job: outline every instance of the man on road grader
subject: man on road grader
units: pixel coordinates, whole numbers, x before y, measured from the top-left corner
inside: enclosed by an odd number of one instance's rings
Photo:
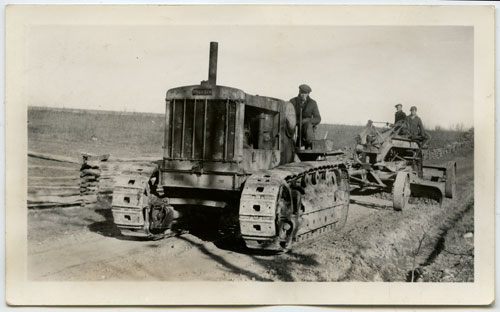
[[[396,110],[395,115],[395,119],[394,124],[396,124],[401,121],[403,121],[405,120],[407,116],[406,115],[402,110],[402,104],[396,104],[395,106]]]
[[[406,121],[407,115],[402,110],[402,104],[399,103],[395,105],[396,110],[394,124],[387,123],[387,124],[390,128],[385,130],[384,132],[387,131],[394,130],[397,134],[402,135],[402,136],[407,135],[407,126],[408,128]]]
[[[297,121],[299,121],[299,134],[297,140],[298,146],[303,146],[307,149],[312,148],[312,142],[315,138],[315,132],[316,126],[321,122],[321,118],[316,101],[312,99],[309,95],[312,90],[308,85],[304,84],[299,86],[299,92],[298,96],[291,99],[290,101],[293,105],[295,109]]]
[[[406,117],[406,121],[408,129],[408,133],[409,139],[413,140],[419,143],[420,148],[427,148],[427,144],[430,139],[430,135],[425,131],[423,124],[419,116],[417,116],[417,108],[413,105],[410,110],[411,114]]]

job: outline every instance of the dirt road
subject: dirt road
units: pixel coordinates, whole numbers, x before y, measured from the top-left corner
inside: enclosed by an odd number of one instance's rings
[[[353,197],[346,226],[341,232],[325,234],[318,238],[297,244],[292,251],[282,254],[253,253],[243,248],[235,238],[221,238],[210,234],[201,235],[187,234],[157,241],[127,240],[119,237],[112,225],[110,210],[102,207],[88,208],[62,208],[47,210],[29,211],[28,238],[28,272],[30,280],[71,280],[75,281],[116,280],[182,280],[231,281],[249,280],[262,281],[400,281],[423,280],[422,271],[438,280],[445,268],[432,263],[441,256],[445,244],[446,234],[451,232],[465,213],[473,212],[473,161],[471,156],[457,157],[457,187],[459,196],[456,201],[445,200],[443,207],[419,202],[402,212],[393,212],[389,202],[379,198]],[[467,280],[473,279],[473,271],[468,270]],[[471,242],[463,241],[465,247]]]

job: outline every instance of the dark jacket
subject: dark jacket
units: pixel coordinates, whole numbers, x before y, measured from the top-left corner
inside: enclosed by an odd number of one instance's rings
[[[316,101],[309,97],[307,99],[303,105],[301,107],[300,103],[300,99],[299,97],[295,97],[290,100],[290,101],[293,105],[295,109],[297,120],[297,122],[299,122],[300,114],[300,108],[302,108],[302,119],[309,118],[311,119],[311,123],[314,125],[320,124],[321,118]]]
[[[396,111],[395,114],[395,119],[394,123],[395,125],[398,121],[405,120],[406,116],[406,114],[402,111]]]
[[[410,115],[406,117],[406,121],[408,126],[408,132],[411,138],[412,137],[422,137],[426,136],[426,133],[424,129],[423,124],[421,120],[418,116],[413,117],[412,119]]]

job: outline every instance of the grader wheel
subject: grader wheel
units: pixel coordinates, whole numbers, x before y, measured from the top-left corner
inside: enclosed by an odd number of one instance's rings
[[[409,176],[407,172],[399,172],[396,177],[393,187],[393,206],[394,210],[399,211],[403,210],[408,203],[409,198],[411,193],[410,186],[410,181]]]

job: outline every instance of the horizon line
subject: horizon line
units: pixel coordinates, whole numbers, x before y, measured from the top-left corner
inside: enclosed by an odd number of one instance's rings
[[[151,112],[115,110],[97,109],[73,108],[60,107],[42,106],[38,106],[28,105],[27,108],[34,110],[47,110],[65,112],[84,112],[94,114],[107,114],[105,113],[116,115],[137,115],[135,114],[150,116],[163,116],[165,113],[159,113]],[[468,127],[464,125],[462,130],[453,129],[453,125],[449,127],[440,125],[436,125],[433,127],[427,129],[430,131],[442,130],[443,131],[461,131],[466,132],[469,130],[474,128],[474,126]],[[331,125],[354,126],[366,126],[366,124],[356,124],[334,123],[321,123],[318,125]]]

